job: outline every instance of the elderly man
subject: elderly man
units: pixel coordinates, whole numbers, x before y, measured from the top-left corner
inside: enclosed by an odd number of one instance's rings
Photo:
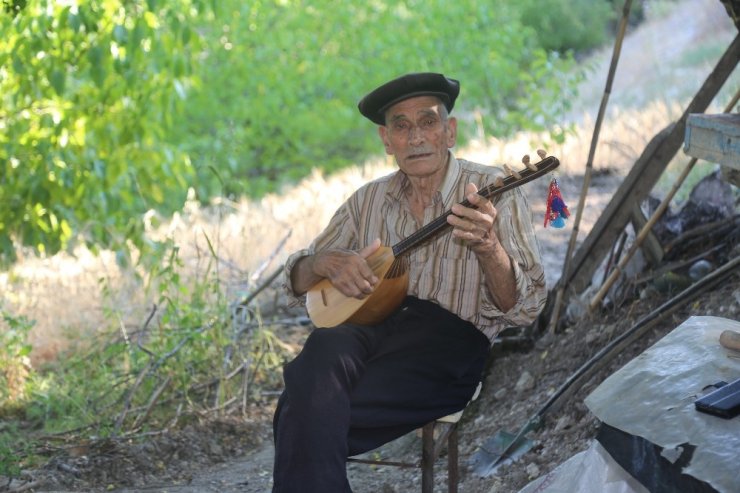
[[[458,159],[451,152],[457,137],[457,120],[449,115],[459,93],[459,81],[434,73],[412,73],[393,80],[372,91],[359,102],[360,113],[375,124],[387,154],[394,156],[399,170],[360,188],[339,208],[324,231],[305,249],[295,253],[286,261],[286,289],[299,301],[312,286],[325,278],[346,297],[362,298],[373,292],[380,280],[365,260],[383,244],[394,244],[418,230],[421,226],[451,210],[447,219],[452,229],[408,253],[409,290],[399,309],[373,327],[349,323],[313,331],[299,355],[284,367],[285,390],[278,403],[274,420],[275,456],[273,492],[335,493],[352,491],[346,475],[346,458],[375,448],[433,420],[464,408],[480,382],[492,340],[503,327],[530,323],[544,306],[546,295],[543,271],[527,203],[518,188],[499,195],[493,203],[475,192],[503,175],[503,170]],[[472,207],[459,204],[466,198]]]

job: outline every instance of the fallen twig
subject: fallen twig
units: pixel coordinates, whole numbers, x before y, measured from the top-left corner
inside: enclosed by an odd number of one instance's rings
[[[241,411],[243,416],[247,416],[247,406],[249,383],[250,377],[250,373],[249,369],[251,365],[251,355],[242,363],[243,369],[243,379],[242,394]]]
[[[123,423],[126,417],[133,400],[133,397],[146,376],[148,375],[152,368],[152,362],[150,361],[139,373],[136,380],[127,393],[124,401],[123,408],[116,421],[113,432],[113,436],[117,436],[120,431]]]
[[[215,412],[220,411],[226,408],[232,404],[233,403],[237,401],[238,397],[239,396],[233,396],[222,404],[218,405],[201,412],[201,414],[209,414]]]
[[[147,419],[151,412],[154,406],[158,400],[162,393],[169,384],[171,380],[171,376],[167,376],[163,383],[155,390],[151,396],[147,405],[144,413],[139,415],[132,426],[132,429],[136,429]]]
[[[291,317],[270,321],[268,325],[272,327],[281,326],[307,326],[313,324],[308,316],[303,315],[301,316]],[[245,332],[258,327],[265,325],[265,322],[261,321],[244,324],[237,335],[240,336]]]
[[[669,272],[687,267],[701,259],[705,258],[727,247],[727,243],[720,243],[707,250],[687,259],[679,261],[668,263],[655,270],[640,276],[634,280],[634,284],[637,286],[651,281]]]
[[[672,240],[665,246],[666,254],[679,245],[684,245],[692,239],[698,237],[706,240],[706,236],[714,234],[717,235],[724,233],[726,229],[731,230],[740,225],[740,215],[737,214],[731,217],[698,226],[685,232]]]
[[[149,350],[143,346],[142,339],[155,315],[158,308],[156,303],[154,304],[150,313],[141,329],[137,335],[137,345],[141,350],[145,352],[152,357],[155,355]]]
[[[271,285],[274,280],[282,273],[284,265],[281,265],[260,285],[253,291],[241,301],[237,303],[235,308],[244,307],[248,306],[256,297],[259,294]]]
[[[242,363],[226,375],[222,377],[215,377],[210,380],[196,384],[190,387],[189,390],[191,392],[199,391],[218,384],[219,381],[224,380],[229,380],[239,374],[240,370],[241,372],[245,363]]]
[[[293,233],[291,228],[286,235],[282,239],[277,246],[270,255],[255,271],[249,279],[254,282],[258,280],[277,255],[284,247],[287,241]]]

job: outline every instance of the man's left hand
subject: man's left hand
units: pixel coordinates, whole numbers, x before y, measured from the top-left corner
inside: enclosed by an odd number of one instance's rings
[[[454,227],[452,232],[453,236],[465,241],[476,254],[490,254],[500,247],[499,241],[494,231],[493,225],[496,218],[497,212],[491,201],[478,194],[478,190],[475,184],[469,183],[466,187],[466,197],[472,207],[466,207],[460,204],[452,205],[452,214],[447,217],[447,222]]]

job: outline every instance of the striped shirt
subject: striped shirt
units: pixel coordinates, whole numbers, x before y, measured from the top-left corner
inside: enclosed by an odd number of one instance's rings
[[[543,308],[547,297],[543,267],[527,201],[520,188],[497,195],[492,201],[498,213],[493,227],[502,245],[511,258],[516,281],[517,301],[514,307],[504,313],[494,304],[475,254],[464,242],[454,238],[447,230],[409,252],[409,278],[408,295],[432,301],[473,324],[491,340],[505,327],[526,325],[532,322]],[[419,227],[409,207],[405,192],[410,183],[404,172],[396,172],[368,183],[355,192],[336,212],[329,224],[309,246],[292,254],[285,264],[286,279],[290,279],[290,270],[300,258],[330,248],[360,249],[379,237],[382,244],[392,246],[416,231]],[[428,223],[450,209],[453,204],[464,200],[466,183],[475,183],[479,190],[505,175],[502,168],[482,165],[456,158],[450,153],[449,166],[445,177],[430,206],[425,209],[424,224]],[[290,286],[290,282],[286,282],[285,287],[289,295],[298,303],[305,303],[305,296],[297,297]]]

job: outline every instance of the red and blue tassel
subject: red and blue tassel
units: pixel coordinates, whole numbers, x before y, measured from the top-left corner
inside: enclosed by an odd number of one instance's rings
[[[553,178],[550,183],[547,204],[547,208],[544,223],[544,227],[547,227],[549,222],[554,228],[564,228],[566,219],[570,216],[570,213],[567,206],[563,200],[558,184],[557,179]]]

